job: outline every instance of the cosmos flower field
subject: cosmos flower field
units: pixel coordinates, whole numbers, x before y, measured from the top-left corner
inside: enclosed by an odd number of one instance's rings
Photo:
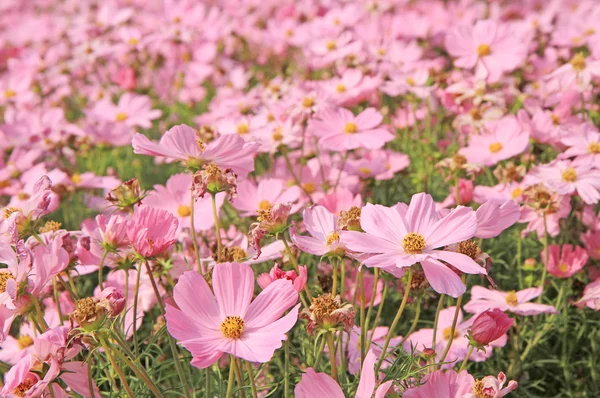
[[[600,3],[594,0],[218,0],[31,0],[2,0],[0,10],[0,397],[181,397],[386,398],[600,397],[600,44]]]

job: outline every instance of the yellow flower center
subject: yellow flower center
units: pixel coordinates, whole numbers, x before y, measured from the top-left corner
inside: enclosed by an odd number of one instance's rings
[[[472,388],[472,392],[474,396],[475,395],[476,398],[484,398],[485,396],[483,392],[484,387],[484,383],[482,381],[478,380],[477,379]]]
[[[122,122],[128,119],[128,115],[126,113],[120,112],[115,116],[115,120],[118,122]]]
[[[316,185],[312,182],[305,182],[307,183],[303,183],[302,186],[305,191],[310,194],[314,193],[316,190]]]
[[[523,190],[519,187],[518,187],[514,189],[511,194],[511,197],[513,200],[519,197],[523,194]]]
[[[425,238],[420,234],[411,232],[406,234],[402,242],[403,248],[406,253],[411,254],[420,254],[424,249],[426,245]]]
[[[49,220],[43,225],[45,226],[40,227],[40,232],[43,233],[50,232],[54,232],[60,229],[62,225],[61,223],[53,220]]]
[[[314,97],[305,97],[302,102],[303,107],[308,108],[312,107],[315,103]]]
[[[260,210],[269,210],[271,209],[271,205],[268,200],[263,200],[259,203],[258,208]]]
[[[593,154],[597,154],[600,153],[600,142],[593,142],[589,145],[589,149],[588,147],[589,152]]]
[[[580,72],[584,70],[586,66],[586,57],[582,54],[584,53],[577,53],[569,62],[575,71]]]
[[[34,342],[31,336],[27,335],[22,335],[17,341],[18,346],[21,350],[28,347],[32,346]]]
[[[326,48],[328,51],[332,51],[336,49],[337,47],[335,41],[328,41],[326,44]]]
[[[405,79],[406,83],[410,86],[411,86],[411,87],[415,85],[415,82],[413,78],[409,77]]]
[[[481,57],[487,56],[491,54],[491,47],[487,44],[482,44],[478,46],[477,51],[478,56]]]
[[[241,123],[237,125],[237,133],[241,135],[244,135],[249,133],[250,129],[249,125],[246,123]]]
[[[74,173],[71,177],[72,182],[75,184],[80,184],[82,180],[81,175],[78,173]]]
[[[191,215],[191,207],[187,205],[180,205],[177,210],[178,215],[181,217],[187,217]]]
[[[343,84],[339,84],[336,86],[336,90],[338,93],[342,93],[346,91],[346,86]]]
[[[272,139],[277,142],[282,141],[283,137],[284,138],[281,127],[279,127],[274,130],[272,135]]]
[[[493,143],[492,143],[489,147],[490,152],[495,153],[496,153],[503,149],[503,145],[501,143],[497,142]]]
[[[584,33],[584,35],[589,36],[591,36],[595,34],[596,33],[595,29],[591,28],[588,28]]]
[[[380,56],[382,56],[386,55],[386,49],[382,48],[378,48],[377,50],[377,54]]]
[[[339,241],[339,237],[340,239],[338,232],[333,231],[327,236],[326,241],[327,246],[331,246],[334,242]]]
[[[13,97],[16,96],[17,93],[13,90],[12,89],[8,89],[4,91],[5,98],[7,98],[8,99]]]
[[[577,173],[575,169],[571,167],[565,169],[562,174],[562,178],[563,180],[568,182],[572,182],[576,181],[577,177]]]
[[[4,293],[6,290],[6,285],[8,280],[11,279],[16,279],[14,275],[11,272],[7,271],[4,271],[0,272],[0,293]]]
[[[27,393],[35,383],[33,379],[29,378],[26,379],[26,380],[21,383],[13,390],[13,394],[19,397],[25,397]]]
[[[220,329],[224,337],[234,339],[239,339],[242,335],[245,325],[245,321],[241,318],[237,316],[227,316],[220,325]]]
[[[139,39],[135,38],[131,38],[128,40],[128,44],[129,44],[133,46],[139,44]]]
[[[559,271],[565,272],[569,270],[569,265],[564,263],[560,263],[558,267],[561,270]]]
[[[359,171],[361,174],[370,175],[372,171],[370,168],[364,166],[359,168]]]
[[[451,327],[449,327],[443,330],[443,336],[445,340],[449,340],[452,332]],[[455,329],[453,338],[457,338],[459,335],[458,330]]]
[[[469,113],[471,117],[474,121],[479,121],[483,119],[483,116],[479,108],[472,108],[469,112]]]
[[[552,124],[556,126],[559,125],[561,121],[559,116],[553,113],[551,116]]]
[[[3,215],[5,219],[8,219],[13,213],[23,211],[19,208],[13,207],[8,207],[4,209],[3,210]]]
[[[356,124],[352,122],[349,122],[345,124],[344,129],[345,133],[352,134],[357,132],[358,130],[357,126]]]
[[[508,292],[505,298],[505,302],[510,306],[516,306],[518,303],[518,299],[515,291],[511,291],[509,292]]]

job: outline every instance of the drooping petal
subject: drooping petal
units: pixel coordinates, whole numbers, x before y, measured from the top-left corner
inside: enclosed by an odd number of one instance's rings
[[[462,282],[459,276],[453,271],[437,260],[430,259],[421,262],[423,270],[428,282],[435,291],[441,294],[446,294],[452,297],[456,298],[463,294],[466,290],[466,286]]]

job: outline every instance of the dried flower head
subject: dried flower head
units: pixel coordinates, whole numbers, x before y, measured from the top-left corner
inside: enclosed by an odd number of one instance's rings
[[[360,224],[361,208],[353,206],[347,211],[341,211],[340,216],[338,220],[338,227],[343,230],[362,231]]]
[[[308,319],[307,332],[312,335],[315,328],[334,329],[341,327],[349,333],[354,325],[355,310],[350,303],[342,304],[339,294],[334,297],[331,293],[326,293],[314,298],[309,308],[302,311],[301,317]]]
[[[237,194],[237,176],[230,168],[223,170],[214,163],[204,164],[201,170],[197,171],[193,176],[192,189],[196,197],[202,198],[207,192],[214,195],[220,192],[227,192],[230,202]]]
[[[146,192],[141,189],[139,182],[136,178],[134,178],[122,183],[107,194],[106,200],[110,202],[120,210],[125,211],[133,212],[134,206],[142,203],[143,198],[147,195]]]
[[[526,166],[522,165],[516,165],[511,160],[504,165],[498,165],[493,173],[500,183],[508,183],[521,181],[527,172]]]

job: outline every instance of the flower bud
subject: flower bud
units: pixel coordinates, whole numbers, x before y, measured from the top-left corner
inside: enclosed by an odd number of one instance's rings
[[[473,322],[469,334],[470,340],[475,343],[476,346],[486,346],[491,342],[496,340],[506,333],[514,324],[514,320],[507,316],[504,312],[499,309],[494,309],[492,310],[487,310],[478,315]]]

